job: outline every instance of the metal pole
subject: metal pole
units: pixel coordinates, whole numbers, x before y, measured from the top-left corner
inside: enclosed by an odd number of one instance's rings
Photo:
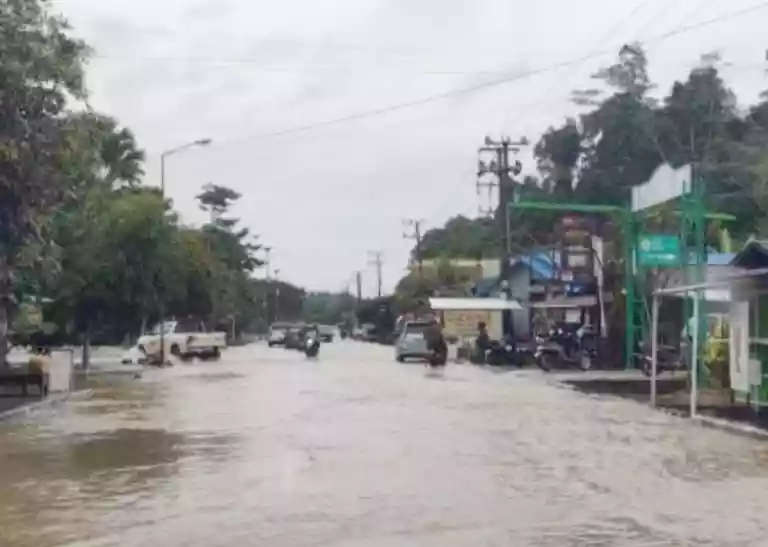
[[[650,393],[651,399],[651,406],[655,407],[657,403],[657,382],[658,360],[658,326],[660,303],[660,296],[654,295],[652,303],[651,334],[651,362],[652,360]]]
[[[160,366],[165,366],[165,322],[164,318],[165,312],[165,306],[164,302],[161,296],[160,309]]]
[[[690,416],[695,417],[697,413],[698,383],[698,369],[699,361],[698,357],[699,349],[699,324],[700,302],[700,290],[695,290],[693,300],[693,316],[694,318],[692,330],[691,361],[690,367],[691,381],[690,406]]]
[[[165,197],[165,162],[167,154],[163,152],[160,157],[160,182],[161,194],[164,199]]]
[[[202,138],[179,146],[161,153],[160,158],[160,187],[162,199],[165,200],[165,162],[167,157],[192,147],[199,146],[207,146],[211,143],[211,139],[207,138]],[[165,338],[164,325],[165,307],[161,297],[160,308],[159,312],[160,316],[160,363],[162,367],[165,363]]]
[[[423,261],[422,252],[421,231],[420,227],[421,221],[416,221],[415,224],[416,250],[417,248],[418,273],[420,277],[423,277]]]
[[[165,365],[165,330],[164,326],[165,306],[163,299],[164,295],[160,295],[160,311],[159,315],[160,325],[160,365],[161,367]],[[165,200],[165,161],[167,154],[162,152],[160,159],[160,169],[161,171],[160,175],[161,195],[163,200]]]
[[[280,317],[280,288],[278,276],[280,272],[279,268],[274,270],[275,292],[275,301],[274,320],[278,321]]]

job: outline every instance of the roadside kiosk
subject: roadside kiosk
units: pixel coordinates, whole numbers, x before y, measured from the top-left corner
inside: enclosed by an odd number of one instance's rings
[[[443,297],[434,297],[429,299],[431,309],[439,316],[446,339],[454,339],[458,342],[449,345],[449,357],[455,360],[458,356],[459,348],[472,346],[477,335],[479,322],[484,322],[487,326],[489,336],[493,339],[502,339],[502,312],[506,310],[513,311],[520,311],[524,308],[517,300],[501,298]]]

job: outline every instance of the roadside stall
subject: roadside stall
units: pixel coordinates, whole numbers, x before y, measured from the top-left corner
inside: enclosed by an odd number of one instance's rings
[[[472,347],[478,332],[478,324],[482,322],[487,325],[488,333],[492,339],[499,339],[503,336],[502,327],[502,312],[506,310],[513,311],[523,311],[522,305],[516,300],[499,298],[443,297],[429,298],[430,307],[439,317],[446,339],[455,343],[449,344],[449,358],[456,360],[461,356],[460,348]]]
[[[703,336],[699,336],[700,321],[695,319],[700,315],[701,302],[706,300],[719,301],[727,300],[727,312],[722,322],[728,323],[728,375],[734,400],[750,406],[757,411],[768,404],[768,267],[751,268],[742,266],[739,272],[714,281],[662,289],[654,292],[651,319],[651,404],[655,406],[657,401],[657,379],[659,368],[659,349],[658,336],[660,300],[666,297],[680,297],[693,299],[693,319],[690,323],[692,347],[689,358],[690,384],[689,404],[691,417],[697,416],[700,381]],[[738,256],[733,262],[738,265]]]

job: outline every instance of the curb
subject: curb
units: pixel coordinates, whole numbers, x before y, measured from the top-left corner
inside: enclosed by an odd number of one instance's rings
[[[91,389],[86,389],[63,394],[51,395],[46,399],[21,405],[17,407],[10,409],[0,413],[0,421],[3,421],[26,415],[64,403],[77,400],[81,400],[89,398],[93,395],[94,391]]]
[[[768,440],[768,431],[748,424],[700,414],[691,417],[688,412],[673,408],[661,406],[651,406],[649,402],[645,403],[631,398],[616,394],[605,393],[597,394],[590,394],[580,390],[575,386],[566,380],[555,380],[554,385],[568,389],[575,392],[618,400],[626,401],[644,406],[654,411],[663,413],[693,422],[702,427],[718,430],[733,434],[765,441]]]
[[[764,441],[768,439],[768,431],[759,428],[751,425],[703,415],[697,415],[691,418],[703,427],[719,430],[734,434],[748,437]]]

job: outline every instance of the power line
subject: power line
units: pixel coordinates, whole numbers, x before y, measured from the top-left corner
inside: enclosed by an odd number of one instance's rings
[[[650,40],[665,40],[677,34],[688,32],[719,21],[744,15],[752,11],[763,8],[768,7],[768,2],[767,2],[729,14],[684,27],[677,27],[673,30]],[[727,63],[723,68],[752,68],[764,70],[765,64],[757,64],[750,66],[743,63]],[[648,0],[641,0],[623,19],[629,19],[637,13],[647,4]],[[613,26],[611,30],[605,35],[601,41],[597,43],[598,46],[605,41],[617,31],[622,25],[621,23]],[[436,211],[441,209],[447,200],[447,198],[428,216],[432,217]],[[594,50],[588,57],[603,55],[603,51]],[[563,81],[559,80],[553,87],[563,87]],[[525,106],[530,107],[540,103],[540,101],[535,101]],[[584,58],[580,58],[572,64],[579,65]],[[552,88],[545,93],[545,95],[551,94]],[[461,182],[455,186],[460,186]],[[451,191],[448,195],[452,195]]]
[[[649,19],[641,28],[634,33],[637,39],[642,39],[642,34],[649,28],[653,25],[655,21],[660,20],[669,13],[670,9],[676,5],[672,2],[669,2],[665,0],[664,1],[661,7],[654,16]]]
[[[605,33],[597,40],[594,46],[589,50],[591,54],[596,54],[602,49],[603,45],[614,37],[614,36],[625,24],[629,20],[648,4],[649,0],[639,0],[632,9]],[[581,63],[576,63],[570,67],[571,69],[564,77],[553,82],[551,86],[541,95],[543,101],[548,100],[554,91],[566,86],[565,81],[571,78]],[[514,123],[520,124],[520,118]],[[533,109],[526,109],[529,114]]]
[[[231,144],[275,138],[341,124],[353,121],[381,116],[387,114],[483,90],[514,82],[581,63],[588,60],[613,52],[615,47],[597,52],[588,53],[579,57],[536,69],[525,71],[519,74],[427,96],[421,98],[359,112],[335,118],[270,132],[230,140],[223,144]],[[674,37],[729,20],[744,16],[757,11],[768,8],[768,0],[750,7],[724,14],[698,23],[685,26],[663,33],[644,42],[662,42]]]
[[[207,64],[223,68],[229,66],[247,66],[256,71],[281,74],[306,73],[315,72],[319,73],[336,72],[347,73],[357,71],[365,72],[370,70],[409,73],[425,76],[496,76],[508,74],[510,70],[456,70],[428,69],[377,65],[375,66],[276,66],[263,65],[261,60],[253,58],[203,58],[180,56],[142,56],[128,55],[124,56],[103,54],[96,53],[92,58],[103,60],[140,60],[144,62],[195,63]]]

